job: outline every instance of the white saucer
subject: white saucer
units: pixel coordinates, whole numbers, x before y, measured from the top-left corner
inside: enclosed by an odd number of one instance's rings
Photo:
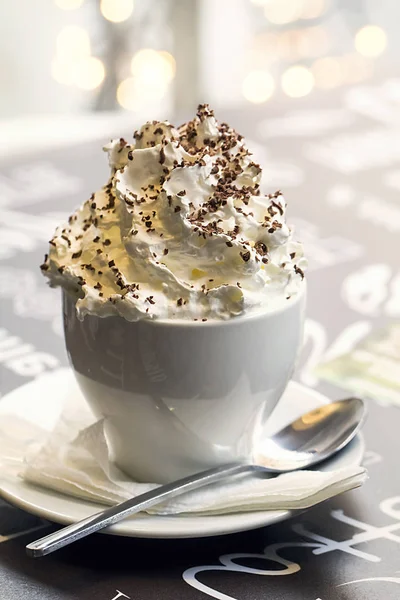
[[[123,536],[153,538],[185,538],[221,535],[253,529],[272,524],[293,517],[293,511],[262,511],[210,516],[153,516],[138,514],[107,529],[105,533]],[[18,475],[22,466],[22,459],[0,473],[0,496],[11,503],[29,512],[54,522],[68,524],[78,521],[105,508],[99,504],[67,496],[24,482]],[[73,382],[72,372],[68,369],[61,369],[27,384],[13,391],[0,400],[0,414],[14,414],[41,426],[46,429],[51,430],[62,408],[63,395],[59,391],[67,389]],[[273,416],[282,422],[282,412],[285,416],[284,421],[288,422],[305,412],[328,402],[326,397],[295,382],[290,383]],[[361,462],[364,451],[363,437],[359,434],[352,443],[334,457],[325,463],[321,469],[328,471],[347,466],[358,466]],[[0,449],[0,463],[8,457],[3,456]]]

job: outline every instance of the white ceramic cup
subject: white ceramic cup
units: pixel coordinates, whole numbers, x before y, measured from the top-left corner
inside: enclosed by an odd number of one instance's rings
[[[295,298],[286,301],[280,310],[249,317],[239,317],[226,321],[203,322],[144,320],[130,323],[121,317],[99,318],[88,314],[81,322],[77,317],[74,298],[63,292],[64,322],[67,351],[79,385],[86,399],[96,416],[105,420],[107,439],[114,462],[135,480],[162,483],[211,467],[248,456],[261,437],[267,420],[282,394],[292,374],[302,339],[305,299],[305,290]]]

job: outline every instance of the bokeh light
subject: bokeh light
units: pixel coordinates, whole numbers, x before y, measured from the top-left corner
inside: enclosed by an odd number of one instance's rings
[[[264,32],[255,35],[252,41],[252,44],[250,52],[250,63],[255,69],[260,68],[264,68],[279,59],[278,44],[279,37],[277,33],[268,32]]]
[[[118,103],[124,108],[128,110],[138,110],[153,102],[161,101],[165,96],[168,89],[168,85],[151,82],[146,82],[144,83],[139,79],[135,77],[129,77],[120,82],[118,86],[116,95]]]
[[[396,78],[392,79],[387,79],[382,85],[382,89],[384,96],[392,101],[396,102],[400,102],[400,80]]]
[[[63,28],[57,36],[56,49],[56,55],[52,61],[51,66],[51,73],[54,80],[63,85],[74,85],[83,90],[93,90],[100,86],[104,79],[105,75],[105,69],[102,61],[98,58],[91,56],[90,38],[88,32],[82,27],[71,25]]]
[[[138,87],[137,83],[133,77],[130,77],[120,82],[118,86],[116,94],[118,103],[124,108],[128,110],[134,110],[139,108],[138,97]]]
[[[58,83],[65,85],[72,85],[74,81],[74,64],[70,62],[64,62],[55,57],[51,63],[51,73],[54,80]]]
[[[100,10],[104,18],[111,22],[115,23],[119,23],[127,20],[131,15],[133,11],[134,7],[134,0],[101,0],[100,5]]]
[[[82,5],[84,0],[55,0],[55,4],[60,8],[66,10],[72,10],[80,8]]]
[[[76,63],[73,74],[73,79],[76,86],[84,90],[91,90],[95,89],[103,82],[105,75],[105,69],[101,60],[95,57],[88,57]]]
[[[384,52],[387,46],[387,37],[385,32],[381,27],[373,25],[367,25],[359,30],[356,34],[354,44],[356,49],[362,56],[369,57],[378,57]]]
[[[131,71],[133,76],[140,81],[144,87],[162,87],[169,83],[175,77],[176,66],[174,57],[169,53],[165,51],[160,52],[153,49],[141,49],[133,55],[131,62]]]
[[[90,46],[90,39],[87,32],[84,28],[77,26],[71,25],[63,28],[58,35],[56,41],[57,57],[60,62],[71,63],[77,60],[90,56],[91,49]]]
[[[290,67],[282,74],[281,83],[284,93],[290,97],[296,98],[308,95],[312,90],[314,86],[314,77],[310,70],[306,67],[301,65],[297,65]]]
[[[341,57],[341,60],[343,75],[345,82],[350,84],[359,83],[369,78],[373,75],[373,61],[357,54],[349,54]]]
[[[280,59],[286,61],[295,61],[299,59],[299,52],[298,48],[300,37],[301,39],[302,34],[301,30],[296,29],[292,30],[284,31],[278,35],[276,50]]]
[[[169,75],[168,73],[169,80],[171,80],[175,77],[176,71],[176,61],[173,55],[167,51],[159,51],[158,53],[161,58],[163,59],[164,63],[164,69],[169,70]]]
[[[244,97],[249,101],[253,103],[262,103],[268,100],[272,95],[275,89],[275,83],[271,74],[266,71],[258,70],[254,70],[247,74],[242,83],[242,92]]]
[[[327,0],[303,0],[303,4],[301,12],[301,19],[315,19],[319,17],[326,11],[327,7]]]
[[[340,58],[330,57],[325,57],[317,60],[312,66],[312,73],[314,77],[316,87],[323,89],[332,89],[343,84],[343,70]]]
[[[264,4],[264,14],[268,21],[273,24],[280,25],[293,22],[300,18],[303,7],[303,0],[270,0]]]
[[[136,110],[142,108],[149,103],[161,100],[167,93],[170,82],[174,78],[176,71],[176,62],[174,57],[168,51],[159,51],[149,48],[144,48],[135,53],[131,61],[131,70],[132,76],[121,81],[117,89],[117,101],[124,108],[128,110]]]
[[[331,43],[329,35],[327,30],[321,26],[310,27],[300,30],[302,35],[299,37],[298,44],[298,52],[301,57],[316,57],[325,55],[329,50]]]

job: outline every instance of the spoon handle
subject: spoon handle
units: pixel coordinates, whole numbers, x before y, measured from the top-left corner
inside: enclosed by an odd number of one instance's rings
[[[167,484],[94,514],[76,523],[72,524],[31,543],[26,546],[27,554],[32,557],[40,557],[51,553],[88,535],[113,524],[133,514],[137,513],[165,500],[175,497],[180,494],[211,484],[225,478],[254,469],[253,465],[241,463],[232,463],[224,466],[213,468],[178,480]]]

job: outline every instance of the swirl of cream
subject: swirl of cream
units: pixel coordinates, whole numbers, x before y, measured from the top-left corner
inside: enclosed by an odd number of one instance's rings
[[[103,316],[120,315],[131,321],[144,318],[205,320],[224,319],[239,315],[273,310],[296,297],[303,287],[305,261],[301,244],[294,241],[285,220],[286,203],[280,192],[264,196],[260,194],[261,167],[255,164],[240,135],[224,123],[218,124],[208,106],[202,104],[193,120],[176,129],[167,122],[147,122],[134,136],[134,143],[130,144],[123,139],[114,140],[105,147],[112,172],[108,183],[83,204],[69,219],[68,223],[57,228],[41,269],[53,286],[60,285],[75,295],[78,314],[82,318],[87,313]]]

